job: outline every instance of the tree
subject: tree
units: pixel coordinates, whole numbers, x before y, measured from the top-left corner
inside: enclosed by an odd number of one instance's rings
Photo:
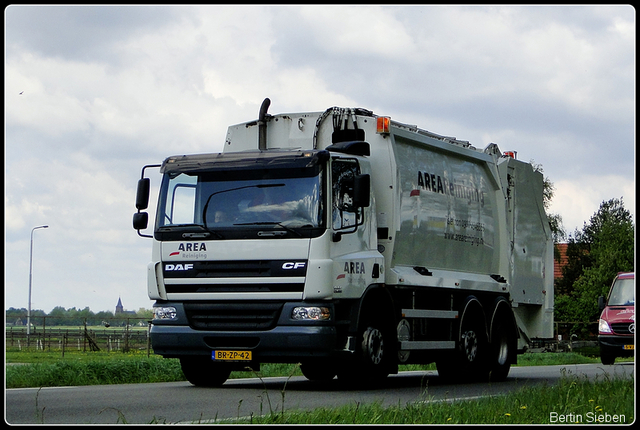
[[[56,306],[47,314],[41,310],[32,310],[32,325],[39,325],[44,321],[43,317],[47,317],[46,324],[48,327],[53,326],[67,325],[74,326],[82,326],[85,322],[89,326],[94,326],[101,325],[103,321],[108,321],[113,324],[115,318],[113,312],[109,311],[101,311],[94,314],[88,306],[81,310],[74,307],[67,309],[61,306]],[[11,307],[5,311],[5,314],[7,323],[14,324],[19,320],[22,324],[26,324],[27,309],[23,308],[18,309]],[[141,318],[148,320],[152,319],[153,311],[141,308],[137,312],[120,316],[119,324],[124,324],[128,319]],[[36,321],[33,320],[37,317]]]
[[[530,162],[534,171],[538,172],[543,175],[543,204],[548,220],[553,238],[555,243],[561,242],[566,236],[562,223],[562,217],[558,214],[553,214],[548,212],[555,192],[555,187],[548,177],[544,176],[544,172],[541,164],[537,164],[533,159]],[[556,259],[558,259],[559,255],[555,255]],[[553,250],[557,254],[557,250]]]
[[[153,317],[153,310],[147,309],[140,307],[136,313],[136,317],[141,318],[145,318],[149,320],[151,320]]]
[[[51,310],[48,315],[50,317],[55,317],[47,322],[50,326],[53,325],[57,326],[59,325],[63,325],[65,324],[64,317],[66,317],[66,312],[67,312],[65,308],[61,306],[57,306]]]
[[[588,243],[582,240],[582,232],[576,231],[573,236],[569,236],[567,241],[566,256],[566,263],[561,270],[561,277],[555,280],[554,287],[556,297],[568,295],[572,290],[575,283],[582,275],[585,268],[589,267],[593,264],[592,257],[589,252],[589,247]],[[556,256],[556,260],[559,260],[559,256]]]
[[[598,297],[607,294],[612,281],[618,272],[634,271],[634,226],[631,214],[625,209],[622,198],[609,200],[601,204],[599,209],[584,226],[583,231],[576,231],[572,252],[576,253],[576,260],[571,262],[571,267],[567,269],[567,275],[576,276],[571,289],[564,284],[563,294],[556,297],[555,305],[557,321],[571,321],[592,322],[599,318]]]

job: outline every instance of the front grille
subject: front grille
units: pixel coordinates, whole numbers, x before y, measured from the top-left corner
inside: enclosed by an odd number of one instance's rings
[[[631,330],[631,326],[635,324],[626,322],[624,323],[613,323],[611,326],[612,330],[617,334],[634,334]]]
[[[304,292],[304,283],[277,283],[275,284],[167,284],[165,288],[167,293],[212,293],[235,292]]]
[[[198,330],[233,331],[262,331],[272,329],[276,324],[283,306],[283,302],[236,302],[214,303],[200,302],[198,303],[185,303],[184,308],[191,328]]]
[[[173,278],[230,278],[241,277],[248,278],[291,277],[302,277],[306,276],[307,260],[243,260],[241,261],[193,261],[167,262],[163,263],[163,276],[168,279]]]

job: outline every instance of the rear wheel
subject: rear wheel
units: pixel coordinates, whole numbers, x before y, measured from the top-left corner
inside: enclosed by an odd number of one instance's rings
[[[517,333],[515,329],[512,315],[506,300],[502,299],[497,302],[494,319],[492,323],[491,334],[490,359],[491,381],[498,382],[506,379],[510,370],[511,363],[513,362],[516,352]]]
[[[487,380],[489,375],[489,368],[487,364],[488,346],[485,322],[480,304],[476,299],[469,299],[464,309],[459,331],[458,346],[452,355],[446,355],[435,362],[440,377],[447,380],[457,382],[464,382],[482,380]]]
[[[181,357],[180,362],[183,373],[188,381],[195,386],[212,387],[221,386],[227,380],[230,375],[231,369],[228,365],[213,362],[210,357]]]

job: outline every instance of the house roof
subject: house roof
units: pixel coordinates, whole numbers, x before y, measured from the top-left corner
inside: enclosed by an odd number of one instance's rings
[[[554,279],[562,278],[562,268],[568,264],[567,250],[568,244],[566,243],[557,243],[556,246],[558,250],[560,257],[559,261],[554,258]]]

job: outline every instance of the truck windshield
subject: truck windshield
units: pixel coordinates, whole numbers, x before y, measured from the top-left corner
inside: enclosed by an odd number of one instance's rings
[[[313,176],[288,177],[280,173],[269,178],[248,174],[242,179],[219,173],[196,172],[196,174],[180,173],[165,174],[161,188],[156,225],[158,231],[176,231],[182,228],[192,230],[195,226],[210,232],[221,238],[234,230],[261,229],[278,229],[286,231],[295,231],[299,229],[318,228],[323,226],[322,181],[322,171]]]
[[[635,279],[618,279],[614,284],[609,298],[608,305],[611,306],[629,306],[634,305],[635,301]]]

